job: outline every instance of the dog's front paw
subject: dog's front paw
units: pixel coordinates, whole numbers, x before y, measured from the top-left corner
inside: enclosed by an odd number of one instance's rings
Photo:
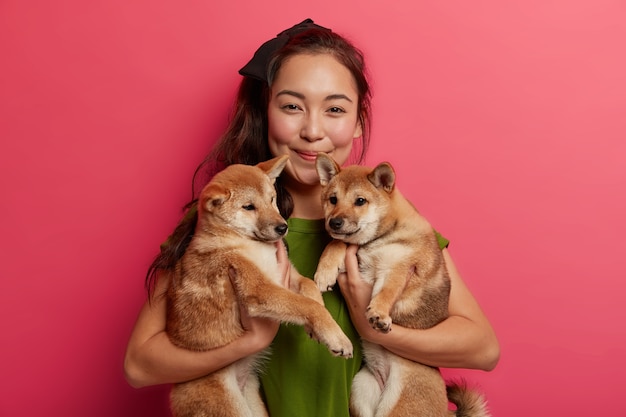
[[[331,290],[336,283],[337,278],[339,274],[345,272],[345,264],[344,262],[346,250],[346,245],[342,242],[338,240],[334,240],[329,243],[322,254],[320,258],[316,272],[314,276],[314,280],[321,292],[325,292]]]
[[[333,356],[348,358],[352,358],[353,354],[353,346],[350,340],[343,332],[338,332],[340,333],[335,334],[327,344],[329,350]]]
[[[316,329],[309,328],[307,325],[306,329],[311,338],[326,346],[332,355],[347,358],[351,358],[353,355],[353,346],[351,341],[343,332],[339,326],[334,321],[323,327],[313,325]]]
[[[314,276],[314,280],[319,290],[322,292],[330,291],[335,284],[337,279],[338,273],[337,269],[333,268],[318,268]]]
[[[391,329],[392,321],[391,317],[387,314],[378,311],[369,307],[368,308],[366,314],[368,320],[373,329],[380,331],[383,333],[388,333]]]

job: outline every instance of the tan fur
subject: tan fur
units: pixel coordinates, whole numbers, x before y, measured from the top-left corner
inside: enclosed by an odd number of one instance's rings
[[[288,157],[282,156],[254,166],[232,165],[216,175],[201,193],[198,205],[198,218],[195,233],[184,255],[176,266],[168,292],[167,333],[174,344],[187,349],[203,351],[226,345],[242,335],[239,304],[243,302],[251,316],[264,317],[305,326],[311,336],[325,345],[334,356],[352,357],[352,344],[324,307],[321,295],[314,282],[297,274],[292,266],[291,290],[281,286],[275,243],[287,233],[287,224],[278,212],[273,184],[287,162]],[[240,360],[208,376],[190,382],[174,385],[171,394],[171,408],[176,417],[198,416],[251,417],[268,416],[259,393],[259,383],[257,374],[263,355],[258,354]]]
[[[338,274],[345,271],[345,259],[346,243],[360,245],[357,254],[361,277],[373,286],[373,293],[366,315],[373,328],[385,333],[390,331],[394,322],[403,327],[424,329],[429,328],[447,318],[450,281],[434,231],[428,222],[395,187],[395,172],[390,164],[382,163],[373,169],[360,166],[351,166],[341,169],[328,155],[321,153],[317,156],[316,167],[323,187],[322,200],[328,233],[335,239],[328,245],[321,257],[314,279],[321,291],[326,291],[335,285]],[[394,417],[435,416],[481,417],[488,416],[483,399],[480,395],[462,395],[469,390],[457,386],[452,388],[455,395],[449,397],[457,402],[457,414],[449,412],[445,383],[438,369],[407,360],[371,342],[362,341],[366,366],[354,377],[350,405],[352,417]]]

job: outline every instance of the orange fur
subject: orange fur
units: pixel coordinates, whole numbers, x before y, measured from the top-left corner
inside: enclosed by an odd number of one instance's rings
[[[167,333],[174,344],[187,349],[202,351],[226,345],[242,335],[239,304],[243,303],[251,316],[264,317],[305,326],[312,337],[326,345],[334,356],[352,357],[352,344],[324,307],[321,295],[314,282],[301,276],[292,267],[291,286],[296,292],[283,287],[276,258],[276,244],[287,232],[287,224],[278,212],[273,184],[288,160],[285,155],[254,166],[232,165],[216,175],[201,193],[198,205],[198,219],[194,235],[184,255],[176,266],[168,292]],[[240,360],[203,378],[175,385],[171,393],[171,407],[175,417],[192,416],[257,417],[268,416],[260,395],[257,373],[263,357],[262,353]]]
[[[360,245],[357,253],[361,277],[374,287],[366,315],[373,328],[385,333],[390,331],[393,323],[410,328],[427,329],[447,318],[450,283],[444,260],[433,229],[428,222],[400,192],[395,186],[395,172],[390,164],[382,163],[373,169],[360,166],[351,166],[341,169],[328,155],[321,153],[317,156],[316,167],[323,187],[322,198],[327,230],[335,240],[329,244],[322,255],[314,278],[321,291],[326,291],[335,285],[338,274],[345,271],[345,259],[346,243]],[[366,366],[354,377],[351,395],[351,416],[356,417],[384,417],[445,416],[449,415],[445,383],[438,370],[400,357],[378,345],[362,340]],[[452,399],[457,400],[457,417],[488,417],[481,395],[463,395],[467,390],[454,386]]]

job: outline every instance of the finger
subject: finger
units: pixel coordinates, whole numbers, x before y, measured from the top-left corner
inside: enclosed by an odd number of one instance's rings
[[[283,241],[276,242],[277,254],[276,253],[279,270],[280,275],[281,273],[281,279],[280,284],[289,289],[290,283],[290,276],[293,268],[288,258],[286,247]]]
[[[342,290],[345,286],[344,283],[346,283],[347,279],[347,274],[345,273],[340,273],[337,277],[337,282]]]
[[[293,265],[289,263],[289,268],[285,270],[282,275],[282,285],[286,288],[291,288],[291,281],[292,283],[291,277],[293,273],[295,277],[299,275],[297,271]],[[295,283],[298,280],[294,280]]]
[[[358,265],[358,259],[356,255],[358,249],[358,245],[349,245],[346,251],[345,264],[347,276],[347,280],[355,279],[360,277]]]
[[[251,328],[251,318],[247,310],[243,304],[244,303],[239,303],[240,321],[242,328],[247,331]]]
[[[287,262],[288,258],[286,248],[282,240],[280,240],[276,242],[277,252],[277,260],[279,264]]]

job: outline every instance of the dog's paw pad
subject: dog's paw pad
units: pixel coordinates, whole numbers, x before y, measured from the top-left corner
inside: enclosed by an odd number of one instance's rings
[[[328,349],[332,355],[338,357],[351,358],[353,354],[353,347],[352,343],[348,337],[341,333],[334,334],[327,344]]]
[[[391,329],[392,321],[390,317],[382,314],[376,314],[375,312],[368,314],[368,320],[372,328],[383,333],[388,333]],[[368,308],[368,312],[370,312],[371,308]]]
[[[391,326],[386,324],[380,323],[379,322],[379,327],[378,325],[377,330],[381,331],[383,333],[389,333],[391,330]]]
[[[343,357],[347,359],[353,357],[353,355],[352,351],[342,349],[340,350],[332,350],[333,355],[339,357]]]

